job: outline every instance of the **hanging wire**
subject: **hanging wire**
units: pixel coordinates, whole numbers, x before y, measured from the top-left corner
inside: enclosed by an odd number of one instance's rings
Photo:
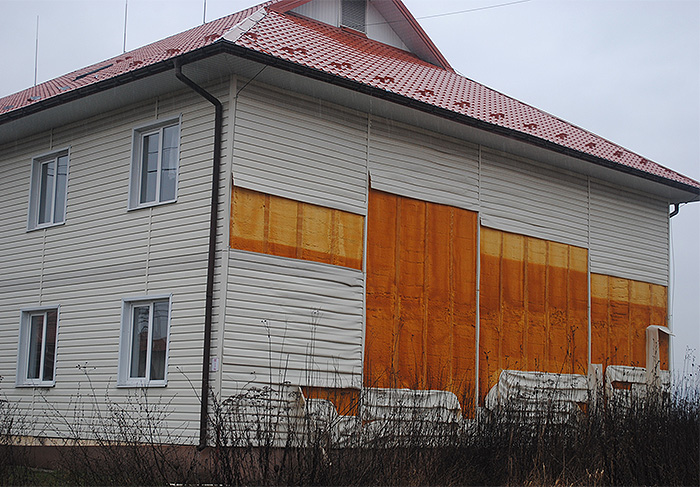
[[[525,3],[532,1],[533,0],[518,0],[511,2],[481,7],[458,11],[444,13],[424,16],[416,17],[417,20],[421,20],[455,15],[472,12],[491,9],[508,6]]]
[[[462,14],[472,12],[486,10],[503,7],[510,6],[518,4],[527,3],[534,0],[518,0],[511,2],[468,9],[464,10],[448,12],[417,17],[414,18],[417,20],[421,20],[444,17]],[[387,23],[391,24],[401,22],[402,21],[396,21],[382,22],[370,23],[365,24],[367,25],[378,25],[382,24]]]

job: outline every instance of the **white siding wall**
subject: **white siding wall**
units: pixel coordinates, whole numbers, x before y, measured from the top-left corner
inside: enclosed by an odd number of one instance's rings
[[[591,181],[591,272],[664,285],[668,285],[668,231],[668,202],[654,199],[648,196],[625,191],[619,188],[595,181]]]
[[[233,169],[234,182],[238,186],[300,201],[362,214],[365,214],[366,188],[366,146],[367,120],[364,116],[318,100],[304,98],[251,83],[242,90],[237,101]]]
[[[323,1],[314,0],[292,10],[294,12],[330,25],[339,26],[340,16],[341,0],[321,0]]]
[[[404,50],[408,50],[400,38],[373,5],[370,2],[367,9],[367,24],[366,33],[369,38]],[[341,0],[314,0],[292,10],[299,14],[336,27],[340,25]]]
[[[67,423],[54,420],[57,414],[69,419],[77,397],[92,388],[101,400],[107,391],[111,400],[128,402],[138,391],[116,387],[122,297],[173,293],[168,387],[148,390],[149,402],[169,407],[168,429],[195,438],[198,422],[209,216],[213,107],[194,93],[184,92],[119,110],[0,147],[0,341],[0,392],[49,424],[37,421],[33,434],[67,434]],[[367,116],[326,103],[251,83],[238,96],[236,117],[230,120],[226,106],[224,134],[233,134],[232,172],[236,185],[305,202],[366,215],[368,156],[373,188],[409,197],[481,211],[482,225],[585,247],[591,235],[591,271],[662,284],[668,283],[667,204],[592,181],[589,198],[587,179],[474,145],[383,120],[374,120],[369,127]],[[214,350],[221,350],[221,396],[231,395],[247,384],[288,381],[304,386],[361,387],[364,293],[364,272],[330,265],[227,249],[228,201],[224,199],[219,217],[219,254],[215,296],[226,296],[225,304],[215,301],[215,324],[226,323],[224,329],[213,329]],[[178,203],[127,212],[132,129],[156,119],[182,115]],[[50,389],[14,388],[20,308],[61,305],[56,386]],[[71,152],[66,223],[62,226],[26,232],[31,157],[70,146]],[[229,84],[208,87],[222,101],[229,100]],[[223,173],[220,188],[223,194],[230,185],[229,172]],[[227,137],[223,151],[231,157]]]
[[[229,258],[228,289],[223,365],[223,396],[235,393],[251,383],[259,385],[268,383],[336,387],[361,387],[364,276],[361,271],[325,264],[235,250],[231,250]]]
[[[416,131],[402,125],[383,120],[373,120],[371,126],[369,159],[372,188],[408,197],[473,210],[478,210],[478,150],[476,146],[426,132]]]
[[[366,33],[369,38],[407,51],[409,50],[398,35],[386,20],[376,9],[370,2],[367,11],[367,22]]]
[[[493,151],[482,149],[481,162],[481,225],[501,230],[583,247],[588,247],[588,213],[587,180],[584,176],[561,172],[551,168]]]
[[[213,106],[194,93],[187,91],[107,113],[0,149],[0,199],[2,232],[0,238],[0,369],[2,394],[18,403],[36,418],[33,434],[51,436],[69,434],[77,400],[89,418],[93,391],[105,414],[107,399],[125,404],[136,401],[142,392],[131,388],[116,388],[122,298],[172,293],[172,314],[167,388],[148,389],[149,404],[169,410],[165,432],[186,435],[179,441],[192,441],[198,430],[199,403],[192,388],[199,389],[201,370],[214,113]],[[178,199],[176,203],[127,212],[133,128],[157,119],[182,115]],[[60,305],[60,315],[55,386],[48,389],[14,388],[20,308]],[[35,155],[71,146],[66,224],[26,233],[31,158]],[[221,100],[227,100],[228,84],[209,87]]]

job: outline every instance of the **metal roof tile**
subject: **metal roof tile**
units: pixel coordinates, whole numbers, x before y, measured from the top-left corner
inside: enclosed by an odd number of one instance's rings
[[[410,53],[372,40],[361,34],[325,24],[293,14],[268,9],[267,13],[235,40],[236,45],[393,93],[490,124],[526,134],[572,150],[697,188],[700,183],[646,159],[592,133],[473,81],[450,70],[427,63]],[[262,8],[286,4],[289,0],[273,0],[202,25],[94,65],[65,75],[0,99],[0,115],[5,114],[94,83],[140,69],[217,42],[235,26]]]

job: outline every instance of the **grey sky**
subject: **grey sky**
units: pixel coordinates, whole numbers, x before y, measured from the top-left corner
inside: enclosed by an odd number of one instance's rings
[[[536,0],[500,7],[423,19],[428,16],[508,3],[513,0],[403,0],[451,64],[461,74],[586,129],[690,177],[700,181],[700,2],[695,0],[659,1]],[[1,97],[33,85],[36,18],[39,14],[38,78],[40,82],[119,54],[123,44],[124,0],[0,0],[0,18],[4,20],[0,33]],[[671,294],[673,300],[674,362],[678,369],[689,346],[696,354],[700,346],[700,202],[682,207],[680,214],[672,219],[673,262]],[[203,0],[129,0],[127,39],[127,51],[202,23]],[[263,0],[207,0],[207,20],[212,20],[256,4]]]

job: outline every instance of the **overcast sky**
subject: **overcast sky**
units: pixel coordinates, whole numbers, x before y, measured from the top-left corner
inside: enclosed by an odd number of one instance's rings
[[[511,0],[403,0],[457,72],[619,144],[632,151],[700,181],[700,0],[658,0],[532,0],[515,3]],[[39,15],[38,83],[122,53],[125,0],[0,0],[0,67],[0,97],[33,85],[36,24]],[[674,362],[678,371],[688,348],[696,353],[700,346],[700,202],[681,207],[681,213],[672,219],[673,264],[671,293],[673,302]],[[126,49],[130,50],[202,23],[204,0],[129,0]],[[206,0],[206,21],[213,20],[261,2],[253,0]]]

